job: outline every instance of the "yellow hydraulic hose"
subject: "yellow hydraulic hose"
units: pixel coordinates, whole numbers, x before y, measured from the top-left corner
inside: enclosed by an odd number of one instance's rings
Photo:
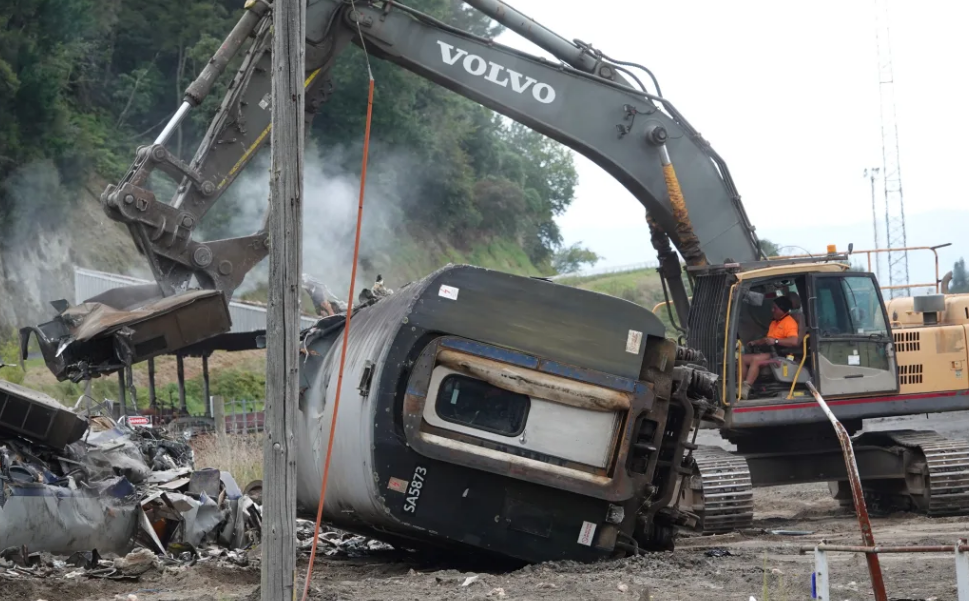
[[[663,301],[658,303],[652,308],[652,311],[655,315],[661,306],[662,307],[666,305],[668,305],[673,301]],[[693,297],[692,296],[688,296],[688,300],[692,301]]]
[[[788,400],[792,399],[794,390],[798,380],[799,375],[801,372],[807,357],[807,344],[810,334],[805,334],[802,345],[802,358],[793,380],[787,399]]]
[[[742,366],[743,350],[743,345],[742,341],[738,339],[737,342],[737,348],[736,352],[737,356],[737,397],[739,400],[742,396],[743,374]]]
[[[728,302],[724,322],[725,326],[723,358],[722,381],[722,403],[726,406],[731,406],[727,399],[727,361],[729,345],[729,340],[728,336],[729,332],[730,314],[731,310],[732,300],[737,285],[736,283],[731,286],[728,298]]]

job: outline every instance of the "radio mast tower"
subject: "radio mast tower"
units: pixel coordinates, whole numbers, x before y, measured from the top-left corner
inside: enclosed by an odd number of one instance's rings
[[[877,46],[883,164],[881,173],[884,187],[886,248],[889,249],[887,262],[889,286],[906,286],[909,282],[908,254],[903,250],[907,245],[906,228],[896,115],[890,33],[888,0],[875,0],[876,16],[876,40]],[[907,288],[891,289],[891,297],[908,294]]]
[[[878,208],[877,190],[876,183],[881,167],[872,167],[864,170],[864,177],[870,181],[871,191],[871,199],[873,215],[873,222],[874,248],[877,250],[882,248],[879,237],[879,222],[877,210]],[[882,256],[880,253],[874,255],[874,265],[876,275],[880,284],[882,279],[882,272],[881,268]]]

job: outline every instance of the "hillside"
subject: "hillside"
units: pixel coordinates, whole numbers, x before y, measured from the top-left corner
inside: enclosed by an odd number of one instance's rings
[[[304,271],[326,281],[335,294],[348,288],[370,68],[376,82],[361,259],[362,286],[383,272],[391,285],[414,279],[451,260],[535,274],[548,273],[563,242],[555,220],[572,203],[577,179],[571,151],[553,141],[395,65],[377,60],[368,64],[361,50],[350,46],[326,75],[334,90],[308,129],[304,178]],[[114,236],[90,227],[92,217],[103,223],[95,201],[106,182],[117,182],[131,163],[136,148],[150,142],[182,101],[181,92],[195,79],[242,13],[239,3],[226,0],[187,0],[177,13],[135,0],[63,0],[56,3],[28,0],[0,8],[0,245],[9,293],[24,292],[29,308],[0,314],[0,326],[35,318],[39,304],[63,293],[70,274],[63,268],[72,252],[76,263],[124,269],[135,255]],[[262,226],[268,191],[269,149],[263,148],[199,224],[195,239],[211,240],[251,234]],[[181,159],[191,159],[232,78],[227,74],[173,134],[166,146]],[[482,14],[456,0],[413,0],[412,7],[480,36],[497,36],[502,29]],[[171,198],[175,184],[156,173],[147,184],[162,201]],[[239,293],[258,295],[267,267],[261,265]],[[22,268],[30,274],[51,270],[44,278],[56,283],[36,286],[13,273]],[[243,62],[240,54],[229,67],[229,74]],[[39,240],[40,256],[30,241]]]
[[[139,145],[148,144],[182,101],[181,93],[198,74],[242,13],[239,3],[226,0],[187,0],[177,13],[135,0],[64,0],[54,3],[29,0],[0,8],[0,237],[13,223],[65,212],[71,195],[19,195],[17,181],[35,172],[64,181],[69,190],[84,187],[95,175],[114,182],[123,175]],[[562,239],[554,219],[572,203],[577,176],[569,150],[521,125],[508,122],[486,108],[392,64],[376,60],[370,64],[376,83],[368,183],[367,239],[393,240],[406,231],[413,239],[469,252],[497,238],[514,240],[533,265],[547,268]],[[316,249],[308,243],[306,263],[335,257],[342,266],[352,226],[367,103],[368,64],[362,52],[350,46],[327,74],[334,90],[308,130],[305,177],[307,230],[320,242]],[[266,203],[268,152],[263,151],[200,224],[205,237],[212,239],[251,233],[260,225],[261,208]],[[181,159],[190,160],[232,79],[227,74],[165,145]],[[485,16],[454,0],[414,0],[413,7],[478,35],[495,36],[502,30]],[[163,200],[171,197],[172,187],[153,177],[150,184]],[[363,257],[377,264],[380,253],[397,254],[394,248],[370,248]],[[229,71],[242,64],[242,55],[236,57]]]
[[[661,283],[655,269],[644,269],[634,271],[578,277],[566,277],[558,279],[557,283],[573,286],[618,297],[649,308],[664,300]]]
[[[373,283],[377,274],[382,275],[387,285],[392,289],[421,278],[447,264],[468,264],[521,275],[536,276],[550,274],[548,266],[536,267],[522,249],[515,241],[500,237],[474,242],[463,248],[457,247],[445,240],[436,239],[431,236],[419,239],[406,232],[399,232],[392,239],[394,253],[383,253],[363,260],[358,268],[357,292]],[[304,263],[304,270],[327,279],[330,289],[342,298],[347,292],[352,258],[348,258],[341,264],[328,266],[323,273],[314,270],[314,264],[308,261]],[[268,297],[264,264],[247,283],[240,297],[246,301],[265,302]],[[310,306],[306,296],[303,303]]]
[[[581,288],[621,298],[637,304],[651,310],[665,300],[659,275],[655,269],[645,269],[619,273],[557,279],[557,283]],[[656,314],[666,326],[669,334],[673,333],[666,308],[661,306],[657,309]]]

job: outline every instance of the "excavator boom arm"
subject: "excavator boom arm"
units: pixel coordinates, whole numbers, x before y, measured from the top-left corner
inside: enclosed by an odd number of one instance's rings
[[[564,61],[550,62],[451,27],[417,11],[395,3],[349,4],[341,0],[310,0],[307,11],[306,70],[307,122],[330,94],[329,69],[348,42],[367,47],[369,54],[389,61],[513,119],[585,155],[622,183],[643,204],[653,226],[666,233],[684,257],[709,263],[756,260],[759,256],[757,241],[724,161],[668,101],[632,84],[621,65],[610,61],[590,46],[571,43],[496,0],[472,0],[468,3],[505,23]],[[109,216],[127,224],[142,251],[146,254],[164,296],[184,290],[194,275],[203,288],[216,288],[229,296],[255,264],[265,257],[268,242],[263,231],[237,239],[200,242],[191,237],[196,225],[268,140],[270,113],[271,12],[261,0],[255,0],[201,77],[190,87],[176,121],[202,100],[245,36],[252,39],[220,108],[192,161],[186,165],[165,148],[163,135],[153,145],[139,149],[136,162],[120,184],[107,189],[101,199]],[[671,205],[666,167],[675,165],[695,239],[677,234],[683,220]],[[178,190],[172,202],[160,202],[144,184],[156,168],[178,181]],[[669,281],[675,296],[683,295],[682,282]]]

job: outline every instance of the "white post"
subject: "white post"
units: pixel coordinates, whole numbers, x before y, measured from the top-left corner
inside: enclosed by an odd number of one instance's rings
[[[956,542],[955,553],[956,570],[957,584],[957,597],[958,601],[969,601],[969,552],[960,550],[960,545],[967,543],[963,539]]]
[[[211,397],[212,409],[211,416],[212,414],[215,425],[215,431],[216,437],[220,439],[225,438],[227,434],[226,423],[224,400],[221,395]]]
[[[825,551],[815,547],[815,569],[814,598],[823,601],[830,601],[829,588],[829,573],[828,564]]]

